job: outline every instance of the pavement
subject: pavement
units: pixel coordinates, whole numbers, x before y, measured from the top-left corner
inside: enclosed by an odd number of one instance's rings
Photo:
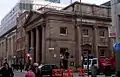
[[[78,73],[74,73],[74,77],[89,77],[87,76],[79,76]],[[109,76],[101,75],[97,75],[97,77],[111,77],[113,76]],[[91,75],[88,76],[91,77]]]

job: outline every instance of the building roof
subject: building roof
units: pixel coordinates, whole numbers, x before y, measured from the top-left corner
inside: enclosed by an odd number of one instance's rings
[[[106,6],[104,6],[92,4],[84,3],[82,1],[81,5],[83,5],[94,6],[104,8],[109,8]],[[65,10],[70,7],[76,4],[80,4],[81,3],[77,1],[73,3],[62,9]]]
[[[108,6],[111,6],[111,1],[107,1],[109,2],[106,2],[100,5]]]

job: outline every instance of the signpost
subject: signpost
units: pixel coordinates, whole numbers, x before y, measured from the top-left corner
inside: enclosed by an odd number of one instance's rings
[[[119,70],[120,66],[120,43],[116,44],[114,44],[113,47],[115,49],[116,53],[116,74],[117,76],[120,72],[120,68]]]
[[[116,44],[114,44],[113,47],[114,48],[116,52],[120,52],[120,43]]]

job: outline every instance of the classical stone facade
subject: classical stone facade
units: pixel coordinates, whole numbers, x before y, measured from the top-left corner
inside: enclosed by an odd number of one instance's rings
[[[6,35],[0,39],[0,53],[1,61],[4,61],[2,60],[7,59],[8,63],[12,64],[13,62],[13,58],[15,54],[16,50],[16,30],[15,29],[13,30]]]
[[[94,5],[86,4],[82,4],[82,6],[80,9],[80,3],[76,2],[67,7],[60,11],[54,10],[55,9],[42,8],[37,11],[34,11],[26,12],[21,15],[17,18],[17,29],[15,28],[2,37],[0,37],[0,57],[3,58],[11,58],[15,55],[21,59],[22,59],[24,63],[26,59],[27,61],[27,54],[29,54],[33,62],[46,63],[50,63],[60,65],[61,55],[68,51],[69,55],[69,63],[74,62],[74,64],[81,64],[82,57],[87,55],[88,51],[90,53],[89,54],[95,57],[103,57],[103,56],[107,57],[111,57],[113,52],[112,51],[110,40],[108,36],[108,28],[111,24],[110,8]],[[81,12],[78,10],[82,9],[82,11]]]
[[[73,62],[76,64],[81,64],[82,56],[86,56],[87,52],[88,53],[95,57],[111,57],[112,53],[110,46],[108,34],[108,27],[111,25],[110,8],[99,6],[87,4],[82,4],[82,8],[81,6],[82,12],[82,21],[81,19],[81,15],[79,11],[80,7],[78,2],[76,2],[60,11],[44,8],[40,9],[42,10],[34,11],[30,11],[28,15],[25,17],[27,17],[25,22],[23,26],[25,31],[26,52],[30,54],[32,58],[33,62],[46,63],[54,63],[58,65],[59,65],[60,61],[60,54],[61,54],[67,51],[69,54],[69,62]]]
[[[18,62],[15,63],[19,63],[22,59],[23,65],[25,62],[26,53],[26,49],[25,36],[25,31],[23,27],[23,26],[28,14],[27,10],[26,12],[22,13],[17,19],[17,23],[16,36],[17,34],[16,39],[16,54],[17,58],[16,56]]]

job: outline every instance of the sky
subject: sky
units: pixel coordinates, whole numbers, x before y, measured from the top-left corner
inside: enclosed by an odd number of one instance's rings
[[[0,22],[4,16],[8,13],[9,13],[9,12],[15,5],[18,1],[19,0],[1,0],[0,3]],[[82,2],[86,3],[97,4],[98,5],[108,1],[110,0],[82,0]],[[67,4],[65,3],[70,3],[70,0],[61,0],[61,2]],[[76,1],[80,1],[78,0],[72,0],[73,2]]]

